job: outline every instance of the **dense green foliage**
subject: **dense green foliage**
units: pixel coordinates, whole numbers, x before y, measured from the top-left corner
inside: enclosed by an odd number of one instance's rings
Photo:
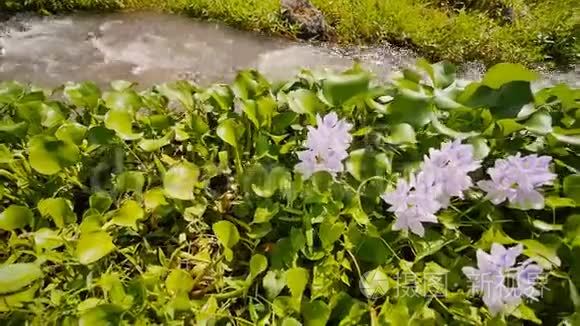
[[[242,71],[231,85],[217,84],[204,89],[181,80],[138,92],[131,83],[116,81],[104,92],[91,83],[69,84],[51,91],[10,82],[0,84],[0,202],[0,323],[30,321],[35,325],[145,325],[149,324],[242,325],[516,325],[525,320],[535,323],[577,325],[580,318],[580,194],[580,91],[561,84],[532,93],[529,85],[536,75],[519,65],[501,64],[491,69],[481,81],[466,85],[456,80],[453,65],[420,62],[416,70],[406,70],[390,83],[378,85],[358,66],[342,74],[317,74],[307,71],[282,84],[272,85],[255,71]],[[424,238],[392,230],[393,216],[378,196],[399,177],[413,170],[429,149],[453,137],[466,138],[487,168],[495,159],[518,152],[551,155],[558,181],[545,190],[546,209],[523,211],[487,202],[476,188],[437,215],[441,224],[429,225]],[[475,249],[489,250],[492,243],[510,244],[524,243],[524,254],[545,268],[543,296],[505,315],[492,318],[480,299],[468,292],[469,285],[460,268],[476,265]],[[294,169],[309,125],[315,124],[315,115],[334,112],[354,125],[345,172],[334,178],[322,171],[305,181]],[[365,278],[365,288],[382,294],[366,299],[358,282],[370,270],[381,277]]]
[[[576,13],[580,10],[579,2],[575,0],[521,1],[498,0],[476,1],[442,0],[398,0],[394,1],[372,0],[312,0],[314,4],[319,7],[332,27],[337,41],[341,43],[372,43],[384,40],[413,47],[422,55],[435,60],[443,59],[458,62],[481,60],[488,64],[502,62],[521,62],[529,64],[547,60],[558,65],[566,65],[577,62],[580,48],[578,40],[579,17]],[[76,9],[88,10],[155,9],[185,13],[198,17],[218,20],[237,27],[277,34],[294,35],[296,29],[286,24],[279,15],[279,0],[54,0],[1,0],[0,5],[17,10],[27,9],[57,12]]]

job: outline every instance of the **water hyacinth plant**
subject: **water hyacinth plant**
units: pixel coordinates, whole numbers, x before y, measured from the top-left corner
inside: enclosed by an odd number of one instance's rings
[[[516,63],[493,66],[480,82],[458,82],[452,64],[420,62],[389,81],[380,83],[358,66],[341,74],[304,71],[292,80],[272,84],[256,71],[241,71],[233,83],[201,87],[185,81],[167,83],[142,91],[130,82],[115,81],[103,91],[92,83],[70,83],[50,91],[14,82],[0,83],[0,200],[0,319],[3,324],[92,325],[517,325],[521,324],[576,325],[580,319],[580,155],[580,90],[562,84],[532,92],[530,85],[537,76]]]

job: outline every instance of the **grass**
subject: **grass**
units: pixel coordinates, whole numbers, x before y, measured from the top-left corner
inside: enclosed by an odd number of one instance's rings
[[[574,12],[580,12],[580,3],[576,0],[484,0],[478,1],[466,0],[311,0],[324,14],[334,31],[336,41],[344,44],[374,43],[386,40],[393,43],[411,47],[430,60],[446,59],[456,63],[475,60],[481,61],[489,65],[500,62],[518,62],[530,65],[545,61],[556,66],[564,66],[577,62],[580,48],[578,37],[580,29],[579,16]],[[293,36],[296,29],[286,24],[279,16],[279,0],[0,0],[0,5],[18,10],[26,9],[59,12],[71,10],[124,10],[151,9],[182,13],[206,19],[221,21],[229,25],[244,29]],[[516,9],[516,21],[508,24],[497,16],[498,10],[507,3]]]

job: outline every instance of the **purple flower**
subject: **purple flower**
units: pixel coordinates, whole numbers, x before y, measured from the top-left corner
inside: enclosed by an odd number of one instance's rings
[[[536,189],[544,185],[550,184],[557,176],[549,171],[549,165],[552,158],[548,156],[544,156],[538,157],[536,154],[523,157],[519,154],[503,159],[497,160],[494,167],[486,170],[491,179],[478,182],[478,186],[487,193],[486,198],[496,205],[508,200],[510,204],[514,207],[525,210],[532,209],[542,209],[544,206],[544,199],[541,193]]]
[[[302,161],[296,165],[295,169],[302,174],[307,179],[314,173],[320,171],[326,171],[333,176],[345,170],[342,161],[348,157],[347,150],[352,140],[352,137],[349,132],[352,127],[352,125],[343,120],[339,120],[335,112],[326,115],[324,118],[317,116],[317,128],[309,126],[306,144],[307,149],[298,153],[298,157]]]
[[[518,265],[516,261],[523,251],[523,247],[521,244],[507,249],[501,245],[494,243],[489,254],[480,249],[476,251],[477,263],[477,268],[471,267],[465,267],[461,270],[470,280],[472,284],[472,291],[476,293],[482,293],[482,299],[492,314],[495,315],[508,309],[514,308],[521,303],[522,298],[529,298],[535,300],[540,294],[539,290],[535,288],[535,283],[542,272],[542,268],[528,260],[523,263]]]

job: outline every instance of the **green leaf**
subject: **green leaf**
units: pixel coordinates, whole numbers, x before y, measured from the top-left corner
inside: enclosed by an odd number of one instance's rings
[[[18,229],[23,228],[33,222],[33,213],[28,207],[16,205],[11,205],[3,211],[0,215],[0,229],[8,231],[12,231]]]
[[[304,321],[304,326],[325,326],[330,316],[331,310],[326,303],[320,300],[313,300],[315,301],[303,303],[301,311]]]
[[[379,265],[383,264],[389,260],[392,255],[391,251],[389,250],[381,239],[377,237],[364,237],[357,245],[355,253],[358,258],[363,261]]]
[[[31,138],[28,144],[29,156],[29,161],[33,169],[42,174],[49,175],[55,174],[64,168],[74,164],[80,159],[80,152],[77,146],[72,143],[60,140],[50,136],[43,136],[39,135]]]
[[[375,299],[384,296],[388,291],[390,286],[389,282],[390,278],[386,274],[380,266],[376,268],[365,273],[362,278],[360,282],[360,289],[364,296],[367,298]]]
[[[105,105],[112,111],[129,113],[131,117],[135,112],[141,108],[142,104],[141,98],[139,96],[135,91],[128,89],[127,90],[119,91],[108,92],[103,94],[103,100],[105,101]]]
[[[550,269],[554,266],[561,266],[561,260],[557,254],[557,250],[560,245],[560,240],[555,237],[545,236],[539,240],[541,241],[529,239],[523,240],[520,242],[525,245],[526,249],[524,250],[524,254],[533,259],[545,269]]]
[[[257,276],[266,270],[268,266],[268,261],[266,257],[260,254],[254,254],[250,260],[250,280],[254,280]]]
[[[538,78],[538,74],[526,68],[521,64],[505,63],[501,63],[495,65],[489,69],[486,73],[483,78],[482,83],[483,84],[494,89],[498,89],[505,84],[510,82],[517,81],[523,81],[530,82],[535,80]]]
[[[450,62],[444,61],[433,64],[429,64],[426,60],[422,59],[417,61],[417,66],[423,68],[427,72],[430,77],[432,81],[434,86],[438,88],[445,88],[449,86],[455,79],[456,73],[456,69],[455,65],[451,64]]]
[[[532,117],[524,123],[526,129],[538,134],[543,135],[550,133],[552,130],[552,119],[551,115],[547,112],[543,111],[539,111],[532,115]]]
[[[441,134],[451,137],[455,138],[462,139],[478,136],[479,134],[480,133],[474,131],[468,132],[462,132],[454,130],[446,126],[438,120],[437,116],[434,113],[431,121],[434,128]]]
[[[86,265],[96,262],[107,255],[115,249],[115,246],[110,235],[103,231],[91,232],[93,233],[82,234],[77,243],[76,250],[76,256],[81,264]]]
[[[354,97],[365,94],[369,88],[370,78],[367,72],[350,72],[341,74],[331,75],[322,81],[322,92],[326,100],[335,107],[340,106]]]
[[[528,306],[524,304],[520,304],[511,314],[513,316],[519,319],[530,321],[536,324],[541,325],[543,321],[539,319],[536,315],[533,309]]]
[[[575,207],[576,203],[573,199],[569,198],[566,198],[551,196],[545,198],[545,205],[553,209],[565,207]]]
[[[562,231],[564,227],[560,224],[550,224],[540,220],[534,220],[532,224],[537,229],[545,232],[558,231]]]
[[[58,232],[47,228],[42,228],[35,232],[34,233],[34,242],[36,248],[45,249],[49,250],[57,248],[64,245],[64,240],[59,236]]]
[[[101,213],[103,213],[107,211],[110,207],[111,206],[113,201],[109,194],[105,192],[97,192],[93,194],[92,194],[89,199],[89,206],[94,209],[95,209]]]
[[[225,142],[232,146],[232,147],[237,148],[238,146],[238,140],[240,137],[242,132],[241,132],[239,124],[233,119],[227,119],[222,121],[217,128],[216,132],[219,137]]]
[[[90,145],[103,145],[112,144],[116,142],[116,141],[120,139],[116,137],[116,133],[113,131],[101,126],[97,126],[89,129],[86,137]]]
[[[15,263],[17,264],[0,265],[0,294],[5,294],[15,292],[29,285],[43,276],[40,266],[34,263]]]
[[[286,283],[291,293],[293,298],[297,299],[301,297],[308,283],[309,277],[309,273],[306,269],[299,267],[289,269],[286,273]]]
[[[73,212],[73,208],[72,204],[69,200],[62,198],[50,198],[39,201],[37,207],[42,216],[46,217],[50,217],[55,223],[56,227],[63,228],[65,225],[76,222],[77,218],[75,213]]]
[[[193,86],[189,83],[185,81],[178,81],[171,83],[166,83],[156,86],[157,91],[166,97],[170,100],[179,102],[186,108],[193,108],[194,102],[193,96],[194,90]]]
[[[575,214],[568,216],[564,228],[566,239],[572,244],[576,246],[580,246],[580,214]]]
[[[213,224],[212,228],[220,243],[224,246],[226,259],[230,262],[233,257],[233,253],[231,249],[237,244],[240,239],[240,236],[238,231],[234,224],[228,221],[220,221]]]
[[[114,224],[122,226],[130,227],[137,230],[137,221],[144,219],[144,212],[142,208],[139,203],[133,200],[128,200],[123,203],[119,209],[115,212],[111,221]]]
[[[306,89],[297,89],[286,94],[289,108],[293,111],[300,114],[311,114],[313,115],[320,112],[324,109],[324,104],[318,99],[317,95],[313,91]]]
[[[277,205],[271,205],[269,206],[265,206],[263,207],[261,206],[257,208],[254,214],[254,218],[252,222],[252,224],[256,224],[269,222],[278,212],[279,210],[279,206]]]
[[[158,207],[168,205],[168,203],[166,199],[164,194],[164,190],[161,188],[153,188],[144,193],[143,198],[144,196],[144,205],[146,210],[149,211],[153,211]]]
[[[286,285],[286,277],[284,272],[279,270],[269,270],[264,277],[262,284],[266,292],[267,298],[272,299],[278,296],[283,289]]]
[[[351,152],[345,164],[347,170],[358,182],[373,177],[385,175],[390,169],[391,161],[387,154],[374,152],[366,149],[359,149]],[[316,181],[316,174],[315,179]]]
[[[135,140],[141,138],[143,135],[143,133],[135,133],[133,130],[133,115],[130,111],[124,110],[111,110],[106,113],[105,118],[105,126],[109,129],[114,130],[121,139],[126,140]]]
[[[187,272],[181,269],[173,269],[169,274],[165,282],[166,289],[172,294],[183,293],[188,293],[193,289],[194,285],[194,281],[191,275]]]
[[[63,141],[67,141],[74,144],[79,145],[82,143],[87,132],[87,127],[78,123],[70,122],[64,124],[59,127],[55,134],[56,138]]]
[[[170,132],[161,138],[157,139],[143,139],[140,141],[138,145],[143,151],[148,152],[152,152],[157,151],[163,147],[169,145],[174,135],[173,132]]]
[[[487,143],[487,139],[480,137],[473,137],[468,140],[468,144],[469,143],[473,146],[474,150],[474,159],[477,160],[482,160],[488,156],[491,150]]]
[[[191,163],[185,161],[175,165],[168,170],[165,175],[163,181],[165,193],[168,197],[183,200],[190,200],[194,199],[194,195],[193,191],[198,179],[200,171],[198,167]]]
[[[395,124],[405,123],[409,124],[415,128],[420,128],[427,124],[431,121],[433,109],[431,104],[428,98],[417,97],[405,92],[399,92],[394,99],[389,105],[388,110],[391,114],[392,122]]]
[[[9,148],[4,144],[0,144],[0,163],[9,163],[13,161],[13,155]]]
[[[141,193],[145,184],[145,178],[144,173],[137,171],[125,171],[116,177],[116,190],[122,193],[129,192],[133,192],[139,194]]]
[[[120,307],[112,304],[102,304],[86,311],[82,313],[78,321],[78,326],[84,326],[107,325],[107,326],[120,325],[121,323],[121,314],[124,310]]]
[[[564,178],[563,183],[564,194],[569,198],[573,199],[576,203],[578,205],[580,205],[580,174],[576,174],[574,175],[570,175]]]
[[[336,241],[340,238],[345,229],[345,225],[344,222],[339,222],[331,223],[325,220],[320,226],[318,235],[321,241],[323,248],[327,249],[331,249]]]
[[[416,136],[414,128],[410,124],[404,123],[392,125],[389,135],[385,140],[390,143],[398,145],[401,144],[409,143],[411,144],[416,143]]]
[[[79,84],[71,83],[70,82],[65,85],[64,90],[64,95],[70,102],[76,106],[81,107],[85,107],[91,109],[95,108],[98,104],[99,100],[101,96],[101,92],[97,85],[91,82],[77,83]]]
[[[295,318],[289,317],[285,317],[281,324],[283,326],[302,326],[302,323],[301,323],[297,320]]]

